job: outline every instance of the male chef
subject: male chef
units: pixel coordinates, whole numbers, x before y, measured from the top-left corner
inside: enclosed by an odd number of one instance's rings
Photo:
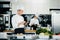
[[[24,34],[24,30],[25,24],[24,26],[25,22],[24,19],[22,15],[24,11],[23,8],[21,8],[17,9],[17,11],[16,16],[15,14],[12,18],[12,25],[15,32],[13,33],[17,34],[21,34],[20,33]]]

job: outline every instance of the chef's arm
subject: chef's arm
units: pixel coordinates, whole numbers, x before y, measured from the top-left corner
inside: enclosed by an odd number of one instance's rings
[[[40,27],[39,20],[36,21],[37,27]]]
[[[31,27],[33,25],[33,21],[31,20],[29,24]]]
[[[20,25],[24,25],[25,23],[25,21],[18,23],[18,27]]]
[[[24,25],[27,25],[29,23],[25,21]]]
[[[30,22],[29,25],[32,26],[33,24],[34,23]]]
[[[34,24],[29,24],[31,26]]]
[[[17,21],[13,16],[12,21],[11,19],[13,29],[15,29],[17,26]]]

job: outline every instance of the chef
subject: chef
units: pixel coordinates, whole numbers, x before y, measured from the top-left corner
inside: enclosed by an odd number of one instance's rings
[[[15,32],[13,33],[17,34],[21,34],[20,33],[24,34],[24,30],[25,24],[24,26],[25,22],[24,19],[22,15],[24,11],[23,12],[23,8],[19,8],[21,9],[17,9],[17,14],[12,17],[12,25]]]
[[[37,30],[36,29],[39,25],[39,23],[38,16],[34,15],[32,19],[31,19],[29,24],[32,28],[33,26],[33,30]]]

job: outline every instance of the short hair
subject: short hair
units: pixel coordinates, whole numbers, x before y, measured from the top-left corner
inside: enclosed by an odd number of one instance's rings
[[[34,14],[32,18],[36,17],[35,16]]]
[[[19,11],[21,11],[21,9],[16,10]]]

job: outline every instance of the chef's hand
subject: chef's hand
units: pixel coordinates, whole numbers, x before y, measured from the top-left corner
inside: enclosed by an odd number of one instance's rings
[[[24,25],[27,25],[29,23],[25,21]]]
[[[30,26],[31,26],[35,24],[30,24]]]

